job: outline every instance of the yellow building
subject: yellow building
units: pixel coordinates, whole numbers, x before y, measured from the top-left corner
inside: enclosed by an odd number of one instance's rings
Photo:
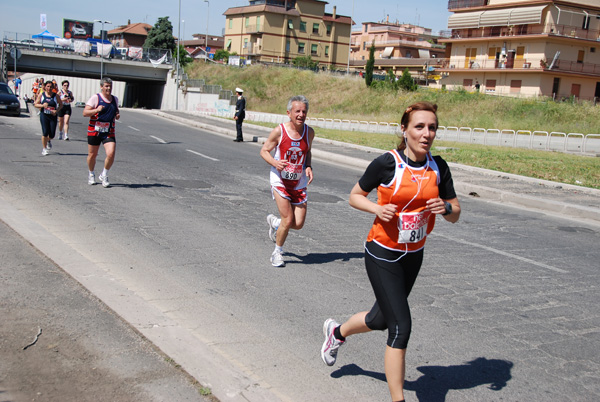
[[[225,32],[225,50],[235,53],[252,61],[283,63],[290,63],[297,57],[301,56],[305,57],[309,56],[321,66],[343,68],[347,67],[352,21],[350,17],[338,15],[334,5],[332,14],[325,13],[326,1],[312,0],[250,0],[248,6],[230,8],[223,13],[226,17]]]
[[[449,38],[439,40],[446,44],[446,55],[441,72],[444,77],[438,84],[451,88],[463,87],[469,90],[478,90],[491,94],[514,96],[548,96],[560,99],[572,96],[583,99],[592,99],[600,97],[600,0],[449,0],[448,9],[454,13],[449,19],[448,24],[451,34]]]

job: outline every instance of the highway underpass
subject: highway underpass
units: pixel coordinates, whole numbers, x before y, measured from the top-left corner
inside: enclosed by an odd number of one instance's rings
[[[124,107],[137,107],[151,109],[160,109],[164,90],[169,73],[174,66],[170,64],[154,64],[150,62],[127,60],[112,58],[102,58],[98,56],[86,56],[71,52],[55,52],[44,48],[36,49],[21,47],[16,47],[6,43],[0,56],[2,61],[2,81],[6,81],[8,71],[14,70],[15,60],[11,54],[11,49],[18,49],[16,61],[16,71],[21,74],[26,73],[36,73],[50,75],[62,75],[76,77],[99,79],[101,67],[103,71],[103,76],[107,76],[114,80],[126,82],[126,87],[121,102]]]

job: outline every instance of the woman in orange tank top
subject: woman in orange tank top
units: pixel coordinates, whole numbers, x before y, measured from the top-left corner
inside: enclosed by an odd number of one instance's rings
[[[372,162],[351,192],[349,202],[352,207],[376,215],[365,245],[365,267],[375,295],[376,301],[371,310],[357,313],[341,325],[332,319],[326,320],[323,328],[325,339],[321,352],[322,360],[330,366],[335,363],[338,350],[348,336],[375,330],[389,330],[385,355],[385,372],[392,401],[404,401],[405,356],[412,323],[407,299],[414,284],[421,266],[426,237],[433,229],[437,215],[452,223],[457,222],[461,211],[447,163],[440,156],[432,156],[430,152],[438,126],[437,105],[426,102],[419,102],[406,109],[401,120],[402,138],[398,148],[383,154]],[[376,203],[366,198],[371,191],[376,189],[378,198]]]

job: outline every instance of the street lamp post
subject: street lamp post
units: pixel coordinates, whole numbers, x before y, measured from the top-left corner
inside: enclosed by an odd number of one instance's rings
[[[113,24],[109,21],[99,20],[94,20],[94,22],[98,22],[101,23],[101,39],[102,49],[104,49],[104,24]],[[101,63],[100,80],[102,80],[103,76],[103,58],[104,58],[102,54],[100,54],[101,59]]]
[[[353,0],[352,5],[352,12],[351,19],[350,32],[349,47],[349,51],[347,65],[347,75],[349,74],[350,58],[351,53],[352,55],[352,48],[351,50],[352,42],[352,28],[354,13],[354,0]]]
[[[178,110],[179,90],[179,84],[180,76],[179,78],[180,72],[179,73],[180,66],[179,68],[180,60],[180,44],[181,34],[180,36],[181,30],[181,0],[179,0],[178,23],[178,35],[177,46],[176,79],[176,110]]]
[[[210,6],[209,0],[205,0],[203,1],[207,3],[207,24],[206,28],[205,47],[205,62],[208,62],[208,39],[209,19],[209,4]]]

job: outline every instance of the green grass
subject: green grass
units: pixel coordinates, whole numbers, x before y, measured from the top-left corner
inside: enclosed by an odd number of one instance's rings
[[[355,77],[339,77],[330,74],[276,67],[254,66],[241,68],[201,63],[195,63],[185,70],[191,78],[201,78],[211,85],[219,84],[226,88],[243,87],[249,110],[271,113],[285,114],[287,102],[290,96],[300,94],[307,96],[310,102],[310,117],[318,117],[398,123],[402,113],[408,105],[421,100],[437,103],[440,124],[445,126],[575,133],[600,133],[600,107],[587,102],[573,103],[559,103],[546,99],[519,99],[489,96],[479,93],[471,93],[463,90],[450,92],[424,89],[414,92],[393,92],[389,90],[373,90],[365,87],[363,79]],[[553,152],[440,141],[435,142],[433,152],[442,156],[447,161],[504,172],[600,189],[600,158]],[[342,131],[316,128],[316,135],[320,137],[387,150],[396,147],[397,138],[393,135]],[[274,128],[274,124],[256,122],[251,123]]]
[[[600,107],[587,102],[574,103],[568,102],[554,102],[545,98],[523,99],[491,96],[476,92],[421,89],[416,92],[396,92],[385,89],[370,89],[365,86],[363,79],[353,76],[339,76],[328,73],[317,73],[288,68],[268,67],[257,65],[243,68],[203,63],[195,63],[185,69],[190,78],[205,79],[208,85],[221,85],[228,90],[238,86],[243,88],[249,110],[285,114],[287,101],[291,95],[303,94],[310,99],[310,116],[317,117],[386,122],[398,122],[405,108],[416,101],[423,100],[437,103],[440,125],[492,129],[503,129],[574,133],[600,133]]]

